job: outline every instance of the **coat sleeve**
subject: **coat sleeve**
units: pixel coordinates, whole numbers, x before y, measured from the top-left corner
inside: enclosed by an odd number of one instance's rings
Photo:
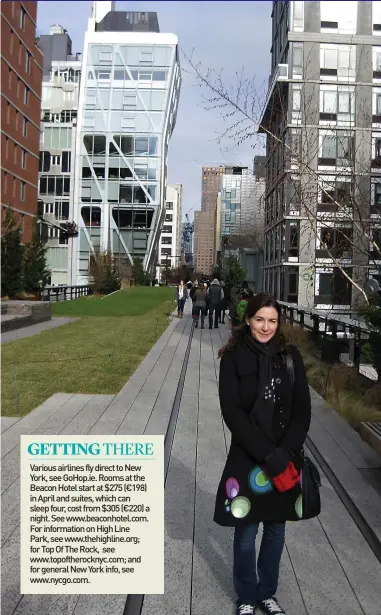
[[[294,364],[294,372],[295,376],[294,389],[294,399],[291,420],[281,443],[282,448],[286,449],[290,449],[296,452],[301,451],[307,436],[309,430],[311,419],[311,400],[308,381],[302,357],[298,349],[293,347],[292,353]]]
[[[251,423],[247,414],[240,406],[239,381],[237,376],[235,363],[233,354],[230,350],[224,352],[221,360],[219,378],[219,396],[221,409],[223,418],[234,439],[253,459],[256,463],[260,463],[274,451],[274,445],[259,428],[255,426]]]

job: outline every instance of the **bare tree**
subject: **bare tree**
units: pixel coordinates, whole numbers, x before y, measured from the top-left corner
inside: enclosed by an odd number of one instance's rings
[[[286,209],[281,212],[281,203],[267,203],[265,224],[268,229],[281,218],[287,216],[285,232],[298,254],[303,252],[307,244],[316,246],[317,260],[321,268],[334,268],[354,289],[356,298],[368,302],[365,283],[371,268],[377,275],[381,274],[380,259],[381,219],[372,215],[376,208],[371,203],[371,198],[378,198],[376,184],[371,184],[370,173],[373,167],[381,167],[381,141],[379,153],[364,146],[369,140],[365,128],[372,125],[372,110],[366,107],[361,90],[348,78],[347,86],[336,88],[336,92],[322,99],[319,82],[308,81],[309,57],[305,58],[303,69],[304,80],[290,85],[290,98],[280,82],[275,84],[272,110],[261,120],[266,103],[264,89],[256,85],[255,79],[246,79],[242,72],[236,75],[236,83],[230,87],[225,85],[223,74],[212,69],[204,70],[201,64],[184,54],[191,71],[195,74],[198,86],[201,90],[205,110],[218,110],[228,126],[217,140],[230,139],[237,147],[247,140],[257,143],[259,130],[267,136],[267,158],[273,166],[273,177],[284,184]],[[311,282],[315,281],[314,264],[311,268]],[[339,126],[336,120],[339,113],[344,120]],[[356,119],[362,115],[361,126],[356,125]],[[321,108],[317,108],[316,101],[320,97]],[[292,126],[288,123],[291,109]],[[333,170],[333,158],[338,163]],[[303,236],[304,245],[297,239]],[[270,248],[266,244],[265,253]]]

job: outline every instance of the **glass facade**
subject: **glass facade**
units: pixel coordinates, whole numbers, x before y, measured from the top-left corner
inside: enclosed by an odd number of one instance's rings
[[[79,233],[79,244],[77,254],[77,283],[87,281],[90,254],[97,250],[110,250],[119,259],[131,262],[137,257],[142,259],[146,271],[151,271],[156,261],[159,238],[165,211],[166,159],[169,139],[174,126],[180,85],[180,76],[176,45],[155,44],[89,44],[86,64],[83,71],[83,89],[81,93],[79,122],[77,140],[77,174],[75,196]],[[162,35],[155,34],[156,40]]]

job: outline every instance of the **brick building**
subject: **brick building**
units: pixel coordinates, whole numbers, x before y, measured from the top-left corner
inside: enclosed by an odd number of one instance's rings
[[[32,236],[33,222],[37,214],[41,94],[43,57],[36,44],[37,1],[20,2],[8,1],[0,3],[1,21],[1,192],[2,220],[4,218],[7,208],[11,207],[19,218],[23,231],[23,242],[29,242]]]

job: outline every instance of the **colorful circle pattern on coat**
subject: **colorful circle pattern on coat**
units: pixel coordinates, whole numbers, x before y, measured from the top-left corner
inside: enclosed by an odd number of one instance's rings
[[[260,466],[255,466],[249,474],[249,484],[250,488],[254,493],[258,495],[262,495],[268,493],[273,490],[272,484]]]
[[[230,505],[232,515],[237,518],[243,518],[247,516],[250,510],[251,506],[249,499],[240,495],[239,497],[234,498]]]
[[[240,487],[238,482],[235,478],[231,477],[227,479],[226,484],[226,493],[229,499],[234,499],[237,495],[238,497]]]
[[[300,494],[296,500],[295,505],[295,510],[297,515],[299,519],[302,519],[303,517],[303,507],[302,494]]]

